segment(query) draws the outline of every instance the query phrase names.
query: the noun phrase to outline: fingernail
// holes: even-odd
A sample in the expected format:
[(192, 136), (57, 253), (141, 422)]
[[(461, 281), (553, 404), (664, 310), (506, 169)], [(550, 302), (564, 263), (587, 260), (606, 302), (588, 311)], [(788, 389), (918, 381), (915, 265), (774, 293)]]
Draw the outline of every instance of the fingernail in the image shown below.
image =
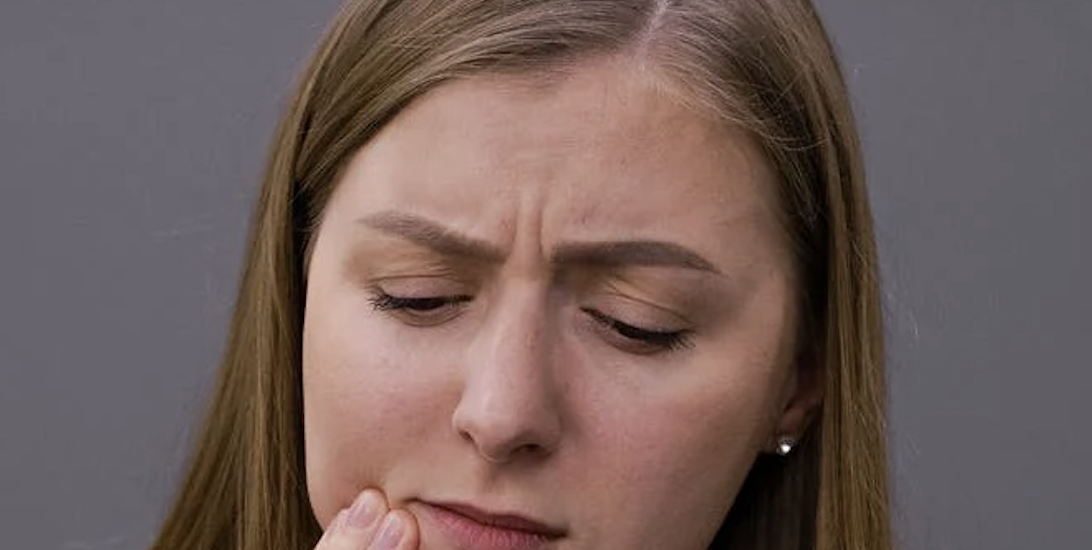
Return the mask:
[(373, 491), (365, 491), (358, 497), (349, 510), (347, 522), (349, 526), (356, 528), (366, 528), (372, 525), (378, 518), (378, 509), (379, 499)]
[(388, 513), (385, 519), (375, 546), (376, 550), (393, 550), (397, 547), (403, 535), (404, 529), (403, 520), (393, 513)]

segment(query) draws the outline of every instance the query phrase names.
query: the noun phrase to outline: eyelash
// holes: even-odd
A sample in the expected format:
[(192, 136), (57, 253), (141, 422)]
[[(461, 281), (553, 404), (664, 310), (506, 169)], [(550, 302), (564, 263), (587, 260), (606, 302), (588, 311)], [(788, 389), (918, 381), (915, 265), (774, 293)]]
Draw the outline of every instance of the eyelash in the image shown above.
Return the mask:
[(376, 311), (398, 311), (411, 312), (418, 315), (435, 313), (442, 308), (452, 308), (471, 300), (471, 296), (459, 295), (452, 296), (406, 297), (394, 296), (381, 291), (375, 291), (369, 300)]
[[(455, 308), (472, 300), (471, 296), (464, 295), (417, 297), (407, 297), (395, 296), (377, 289), (369, 300), (374, 310), (386, 312), (401, 312), (407, 315), (418, 317), (415, 324), (420, 325), (438, 324), (449, 319), (449, 315), (456, 313)], [(596, 323), (631, 343), (652, 348), (638, 351), (636, 353), (646, 354), (658, 351), (675, 351), (692, 346), (691, 335), (692, 331), (687, 330), (667, 331), (656, 331), (635, 326), (621, 321), (592, 308), (580, 308), (588, 316)], [(435, 319), (423, 319), (424, 316), (435, 316)]]
[(675, 351), (692, 346), (691, 331), (687, 330), (667, 331), (658, 331), (646, 329), (625, 323), (592, 308), (581, 308), (581, 310), (597, 323), (619, 335), (627, 340), (652, 347), (652, 351)]

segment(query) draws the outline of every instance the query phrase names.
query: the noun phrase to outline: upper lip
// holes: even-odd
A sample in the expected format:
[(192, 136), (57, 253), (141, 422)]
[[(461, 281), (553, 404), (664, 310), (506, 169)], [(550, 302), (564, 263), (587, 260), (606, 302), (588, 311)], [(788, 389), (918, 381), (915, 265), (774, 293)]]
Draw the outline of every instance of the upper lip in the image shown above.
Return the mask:
[(421, 501), (425, 504), (445, 509), (487, 526), (505, 529), (522, 531), (550, 538), (559, 538), (565, 535), (565, 529), (557, 526), (516, 513), (505, 512), (501, 513), (486, 511), (469, 504), (456, 502), (432, 501)]

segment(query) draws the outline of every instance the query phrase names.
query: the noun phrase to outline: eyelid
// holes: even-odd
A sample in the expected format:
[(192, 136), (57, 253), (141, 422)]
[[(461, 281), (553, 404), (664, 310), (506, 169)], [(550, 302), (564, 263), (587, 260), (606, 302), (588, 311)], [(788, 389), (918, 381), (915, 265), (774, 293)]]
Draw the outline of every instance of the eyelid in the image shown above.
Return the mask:
[(662, 276), (656, 277), (631, 273), (616, 273), (602, 279), (588, 281), (589, 285), (586, 289), (587, 298), (592, 300), (605, 299), (612, 304), (617, 303), (621, 308), (604, 308), (610, 310), (620, 309), (631, 314), (621, 316), (630, 318), (637, 317), (655, 320), (644, 324), (689, 326), (695, 323), (689, 316), (694, 313), (696, 295), (705, 294), (676, 276), (668, 278)]
[(383, 234), (362, 239), (346, 263), (346, 268), (351, 272), (351, 277), (364, 284), (377, 281), (408, 279), (436, 279), (453, 281), (459, 283), (481, 279), (484, 275), (481, 266), (462, 258), (442, 255), (399, 238)]
[(608, 320), (644, 332), (660, 334), (680, 332), (685, 331), (685, 328), (672, 328), (656, 325), (642, 321), (635, 321), (625, 320), (624, 316), (608, 313), (599, 308), (591, 307), (582, 307), (581, 310), (587, 314), (599, 320)]
[(470, 301), (473, 297), (465, 295), (442, 296), (410, 297), (397, 296), (382, 292), (376, 292), (370, 300), (376, 309), (385, 311), (396, 310), (405, 310), (424, 313), (444, 307), (455, 306)]
[(419, 327), (427, 327), (439, 325), (458, 317), (464, 310), (464, 306), (473, 300), (473, 296), (460, 294), (451, 295), (402, 296), (386, 292), (381, 288), (377, 286), (368, 291), (370, 296), (368, 300), (374, 310), (408, 325)]
[(448, 275), (399, 275), (395, 276), (376, 277), (366, 283), (366, 289), (370, 292), (378, 291), (405, 298), (422, 297), (432, 297), (469, 294), (473, 294), (473, 289), (464, 281)]
[(605, 290), (588, 295), (585, 303), (594, 304), (594, 308), (617, 319), (628, 319), (627, 324), (639, 326), (649, 326), (656, 327), (658, 331), (678, 330), (672, 327), (684, 328), (694, 326), (694, 322), (676, 308), (670, 307), (652, 299), (635, 296), (636, 292), (625, 292), (615, 284), (610, 284)]
[(694, 331), (690, 329), (666, 330), (646, 328), (626, 322), (589, 307), (580, 308), (599, 329), (606, 332), (606, 338), (616, 346), (626, 351), (640, 355), (650, 355), (655, 353), (676, 351), (683, 348), (689, 348), (693, 346), (692, 338)]

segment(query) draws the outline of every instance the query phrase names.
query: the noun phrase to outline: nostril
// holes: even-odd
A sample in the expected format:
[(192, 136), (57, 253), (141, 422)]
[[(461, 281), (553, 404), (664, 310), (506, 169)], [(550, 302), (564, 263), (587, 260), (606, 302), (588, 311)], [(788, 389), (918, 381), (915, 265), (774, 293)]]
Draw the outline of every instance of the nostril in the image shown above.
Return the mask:
[(515, 460), (542, 457), (551, 453), (551, 447), (531, 430), (516, 434), (514, 430), (495, 431), (491, 432), (478, 425), (478, 431), (471, 426), (457, 429), (458, 436), (473, 448), (477, 454), (490, 463), (499, 464), (507, 463)]
[(457, 430), (460, 437), (465, 441), (472, 444), (477, 445), (473, 436), (468, 430), (461, 428)]
[(505, 464), (515, 461), (539, 458), (546, 455), (546, 450), (543, 446), (536, 444), (524, 444), (501, 450), (500, 449), (491, 450), (478, 447), (479, 455), (483, 457), (486, 461), (495, 464)]
[(513, 451), (513, 454), (518, 455), (522, 455), (535, 456), (545, 454), (546, 450), (544, 446), (536, 443), (528, 443), (530, 444), (525, 444), (518, 447)]

